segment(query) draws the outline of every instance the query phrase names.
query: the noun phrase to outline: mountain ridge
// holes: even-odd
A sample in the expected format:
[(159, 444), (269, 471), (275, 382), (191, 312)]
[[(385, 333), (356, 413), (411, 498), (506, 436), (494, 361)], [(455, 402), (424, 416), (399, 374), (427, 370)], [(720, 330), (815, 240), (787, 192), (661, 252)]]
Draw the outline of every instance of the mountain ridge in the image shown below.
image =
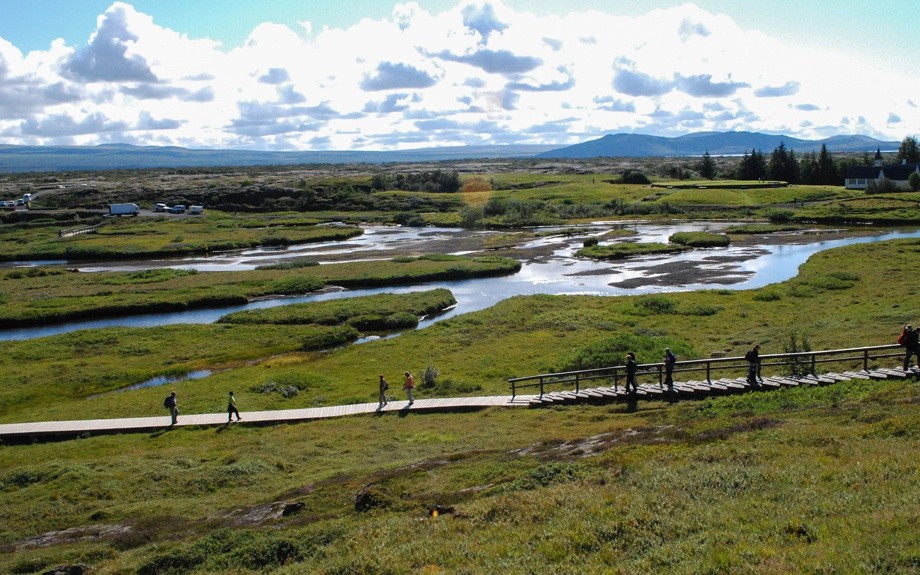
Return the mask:
[(670, 138), (666, 137), (629, 133), (608, 134), (600, 138), (540, 153), (535, 156), (539, 158), (580, 159), (603, 157), (690, 156), (700, 156), (707, 152), (714, 156), (734, 156), (759, 150), (768, 154), (782, 143), (787, 149), (799, 152), (818, 152), (822, 144), (826, 145), (829, 152), (869, 152), (879, 148), (884, 150), (897, 149), (900, 143), (895, 141), (884, 141), (858, 134), (832, 136), (821, 140), (805, 140), (786, 135), (741, 131), (724, 132), (698, 132)]
[(600, 157), (677, 157), (700, 156), (708, 151), (713, 156), (739, 156), (754, 149), (769, 153), (781, 143), (798, 153), (818, 151), (824, 143), (830, 152), (873, 152), (877, 149), (896, 150), (901, 143), (893, 141), (883, 141), (857, 134), (833, 136), (822, 140), (805, 140), (785, 135), (740, 131), (726, 132), (696, 132), (672, 138), (632, 133), (608, 134), (600, 138), (564, 147), (549, 145), (493, 145), (459, 146), (392, 151), (273, 151), (185, 148), (177, 146), (141, 146), (119, 143), (90, 146), (24, 146), (0, 144), (0, 173), (43, 172), (128, 169), (183, 168), (317, 164), (372, 164), (490, 159), (586, 159)]

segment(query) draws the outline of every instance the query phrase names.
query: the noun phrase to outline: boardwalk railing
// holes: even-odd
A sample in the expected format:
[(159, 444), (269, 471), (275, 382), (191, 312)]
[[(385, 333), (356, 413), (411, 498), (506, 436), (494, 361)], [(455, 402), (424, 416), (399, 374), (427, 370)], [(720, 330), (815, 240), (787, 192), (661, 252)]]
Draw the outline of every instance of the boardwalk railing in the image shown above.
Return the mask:
[[(819, 365), (835, 363), (867, 370), (880, 358), (904, 358), (905, 351), (897, 344), (830, 350), (816, 350), (804, 352), (760, 355), (761, 371), (794, 376), (816, 375)], [(513, 398), (523, 389), (538, 388), (540, 398), (547, 392), (547, 388), (558, 389), (573, 389), (577, 394), (585, 383), (590, 382), (594, 386), (600, 386), (600, 381), (609, 382), (616, 390), (621, 382), (625, 382), (625, 365), (582, 370), (542, 374), (508, 379)], [(700, 374), (704, 380), (711, 383), (713, 372), (747, 373), (749, 364), (744, 357), (727, 357), (678, 361), (673, 371), (676, 381), (678, 372)], [(661, 387), (664, 382), (664, 367), (662, 363), (648, 363), (638, 365), (638, 378), (653, 376)]]
[(103, 224), (101, 223), (96, 225), (86, 226), (81, 226), (63, 229), (59, 231), (59, 237), (69, 237), (77, 235), (87, 234), (92, 233), (96, 233)]

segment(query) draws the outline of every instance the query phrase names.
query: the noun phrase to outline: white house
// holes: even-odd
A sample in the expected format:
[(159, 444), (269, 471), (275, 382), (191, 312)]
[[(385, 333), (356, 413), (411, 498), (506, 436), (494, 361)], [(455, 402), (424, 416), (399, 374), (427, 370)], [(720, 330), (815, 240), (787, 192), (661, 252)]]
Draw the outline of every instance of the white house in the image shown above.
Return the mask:
[(910, 190), (908, 179), (912, 173), (920, 174), (920, 164), (909, 164), (903, 161), (901, 164), (883, 165), (881, 153), (877, 150), (873, 166), (850, 167), (847, 171), (845, 177), (845, 189), (867, 189), (872, 181), (879, 183), (886, 179), (899, 189)]

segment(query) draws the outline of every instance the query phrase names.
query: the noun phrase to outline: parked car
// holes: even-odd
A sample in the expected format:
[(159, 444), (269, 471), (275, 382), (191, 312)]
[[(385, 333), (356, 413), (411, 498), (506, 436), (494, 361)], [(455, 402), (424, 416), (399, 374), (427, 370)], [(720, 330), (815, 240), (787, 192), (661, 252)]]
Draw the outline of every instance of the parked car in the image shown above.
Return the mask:
[(176, 214), (182, 213), (185, 211), (183, 206), (177, 205), (168, 208), (167, 210), (169, 213)]
[(188, 212), (191, 215), (199, 215), (203, 213), (204, 209), (204, 207), (199, 205), (193, 205), (189, 207)]
[(154, 209), (155, 212), (165, 212), (168, 210), (168, 206), (164, 203), (156, 203)]

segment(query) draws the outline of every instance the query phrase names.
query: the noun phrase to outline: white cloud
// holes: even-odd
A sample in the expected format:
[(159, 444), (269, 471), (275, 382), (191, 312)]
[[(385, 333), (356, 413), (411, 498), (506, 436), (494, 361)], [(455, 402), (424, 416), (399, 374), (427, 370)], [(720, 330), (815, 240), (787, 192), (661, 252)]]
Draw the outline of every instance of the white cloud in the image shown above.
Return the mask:
[(97, 20), (84, 45), (70, 46), (58, 39), (47, 49), (24, 53), (0, 37), (0, 143), (94, 143), (118, 141), (203, 147), (378, 149), (505, 142), (567, 144), (619, 131), (676, 135), (692, 130), (755, 130), (811, 137), (857, 132), (897, 140), (905, 126), (920, 126), (920, 107), (911, 98), (920, 75), (908, 67), (893, 72), (844, 55), (809, 46), (794, 46), (759, 30), (743, 29), (726, 14), (714, 14), (689, 3), (632, 17), (597, 10), (545, 16), (512, 9), (497, 0), (459, 0), (453, 8), (434, 14), (414, 3), (396, 4), (387, 19), (362, 19), (350, 27), (317, 29), (305, 19), (293, 29), (267, 20), (253, 29), (244, 44), (228, 51), (212, 40), (193, 40), (123, 2), (115, 2)]

